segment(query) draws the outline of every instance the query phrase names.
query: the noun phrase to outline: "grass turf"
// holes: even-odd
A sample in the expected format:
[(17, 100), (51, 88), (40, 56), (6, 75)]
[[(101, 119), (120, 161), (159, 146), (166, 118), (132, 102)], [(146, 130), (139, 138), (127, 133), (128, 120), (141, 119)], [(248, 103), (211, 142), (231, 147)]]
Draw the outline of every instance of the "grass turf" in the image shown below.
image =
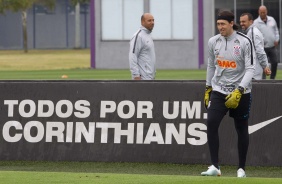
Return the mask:
[(202, 177), (198, 176), (178, 175), (152, 175), (130, 174), (119, 174), (97, 173), (72, 173), (60, 172), (62, 173), (54, 172), (16, 172), (0, 172), (0, 178), (3, 183), (17, 183), (21, 184), (26, 183), (31, 184), (35, 184), (68, 183), (73, 183), (86, 184), (90, 183), (101, 184), (161, 184), (181, 184), (185, 183), (202, 184), (225, 184), (229, 183), (236, 184), (280, 184), (282, 181), (282, 179), (272, 178), (240, 178), (218, 177)]
[[(0, 80), (131, 80), (131, 78), (129, 70), (105, 70), (83, 69), (75, 69), (63, 70), (52, 70), (18, 71), (0, 71)], [(156, 79), (159, 80), (187, 80), (185, 79), (193, 80), (191, 79), (200, 80), (205, 80), (205, 70), (159, 70)], [(63, 78), (63, 76), (67, 76), (67, 78)]]
[[(0, 50), (0, 80), (71, 80), (131, 80), (131, 77), (129, 69), (118, 70), (90, 69), (90, 49), (83, 49), (81, 50), (30, 50), (27, 54), (20, 50)], [(197, 70), (199, 69), (183, 70), (163, 70), (157, 69), (156, 80), (205, 80), (206, 76), (206, 69)], [(282, 80), (282, 71), (278, 70), (276, 79)], [(64, 74), (68, 78), (61, 78)]]
[(234, 166), (222, 166), (221, 169), (224, 174), (220, 177), (205, 177), (199, 176), (199, 173), (207, 169), (207, 165), (191, 165), (179, 164), (157, 163), (116, 163), (94, 162), (58, 162), (36, 161), (0, 161), (0, 181), (6, 183), (92, 183), (162, 183), (218, 183), (251, 183), (282, 183), (282, 167), (247, 167), (247, 174), (248, 178), (242, 179), (236, 178), (236, 172), (237, 168)]

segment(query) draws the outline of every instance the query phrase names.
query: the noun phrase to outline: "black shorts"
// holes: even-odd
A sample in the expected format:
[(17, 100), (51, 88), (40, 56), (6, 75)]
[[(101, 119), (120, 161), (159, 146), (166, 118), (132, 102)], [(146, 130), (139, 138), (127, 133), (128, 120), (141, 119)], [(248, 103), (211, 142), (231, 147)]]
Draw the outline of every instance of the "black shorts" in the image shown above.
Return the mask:
[(236, 119), (248, 119), (251, 107), (251, 93), (243, 94), (240, 100), (238, 107), (235, 109), (228, 109), (225, 105), (225, 99), (227, 95), (221, 93), (216, 91), (212, 91), (210, 99), (210, 104), (208, 108), (208, 112), (210, 110), (222, 111), (225, 115), (229, 110), (229, 116)]

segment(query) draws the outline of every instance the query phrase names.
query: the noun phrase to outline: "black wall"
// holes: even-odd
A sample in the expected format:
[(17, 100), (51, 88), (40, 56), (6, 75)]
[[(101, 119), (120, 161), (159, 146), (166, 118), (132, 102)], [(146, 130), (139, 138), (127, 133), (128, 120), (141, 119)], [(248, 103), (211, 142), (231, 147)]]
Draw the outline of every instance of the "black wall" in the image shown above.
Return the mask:
[[(186, 163), (209, 164), (210, 161), (206, 135), (206, 112), (202, 103), (205, 85), (205, 81), (0, 81), (0, 160), (37, 160), (70, 161), (151, 162)], [(282, 81), (261, 81), (253, 84), (251, 117), (249, 121), (250, 131), (260, 123), (273, 119), (270, 123), (254, 132), (250, 132), (250, 143), (247, 164), (259, 166), (282, 166), (282, 138), (281, 134), (282, 126), (282, 112), (281, 108), (282, 102)], [(220, 127), (220, 163), (234, 165), (238, 163), (237, 148), (237, 137), (232, 119), (227, 114)]]

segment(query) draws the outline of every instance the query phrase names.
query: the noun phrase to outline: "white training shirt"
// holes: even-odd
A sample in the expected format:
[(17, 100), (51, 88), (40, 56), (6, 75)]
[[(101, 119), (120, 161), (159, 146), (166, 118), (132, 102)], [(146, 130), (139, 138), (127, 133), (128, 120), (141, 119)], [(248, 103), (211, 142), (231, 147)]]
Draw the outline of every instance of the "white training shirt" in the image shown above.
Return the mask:
[(245, 93), (250, 93), (252, 88), (251, 83), (255, 70), (256, 58), (252, 42), (247, 36), (242, 33), (235, 31), (228, 37), (224, 37), (219, 34), (209, 39), (208, 44), (208, 61), (207, 70), (206, 85), (212, 86), (213, 90), (225, 94), (230, 94), (234, 90), (240, 86), (245, 88)]
[(268, 59), (266, 54), (264, 50), (264, 42), (262, 33), (261, 33), (257, 27), (252, 24), (247, 30), (246, 29), (247, 35), (252, 41), (253, 42), (256, 55), (256, 66), (255, 73), (253, 78), (257, 80), (261, 80), (262, 79), (263, 69), (267, 67), (268, 65)]
[(279, 33), (278, 29), (277, 24), (274, 18), (270, 16), (267, 16), (267, 19), (266, 24), (260, 17), (260, 15), (258, 18), (254, 20), (254, 25), (262, 32), (264, 39), (264, 46), (265, 48), (269, 48), (274, 47), (274, 42), (277, 41), (278, 43), (279, 39)]
[(151, 80), (155, 79), (156, 70), (155, 66), (156, 62), (156, 58), (155, 53), (153, 40), (151, 36), (151, 31), (150, 31), (141, 25), (140, 31), (139, 29), (134, 35), (130, 41), (129, 57), (129, 61), (130, 69), (132, 76), (132, 80), (134, 77), (138, 77), (140, 76), (142, 80)]

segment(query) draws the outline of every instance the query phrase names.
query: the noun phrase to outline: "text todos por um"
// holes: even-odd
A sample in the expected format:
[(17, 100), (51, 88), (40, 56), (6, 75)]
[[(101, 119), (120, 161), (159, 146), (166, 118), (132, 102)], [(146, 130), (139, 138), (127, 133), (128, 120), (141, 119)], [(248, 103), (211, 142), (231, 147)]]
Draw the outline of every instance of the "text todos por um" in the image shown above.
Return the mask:
[[(8, 113), (8, 117), (13, 117), (16, 109), (21, 117), (29, 118), (34, 116), (39, 117), (50, 117), (54, 115), (54, 113), (61, 118), (67, 118), (73, 115), (78, 118), (85, 118), (89, 117), (91, 112), (90, 107), (90, 102), (86, 100), (79, 100), (73, 103), (72, 101), (68, 100), (59, 100), (56, 104), (50, 100), (38, 100), (37, 103), (32, 100), (27, 99), (19, 102), (18, 100), (4, 100), (4, 105), (7, 105)], [(101, 101), (100, 108), (100, 118), (106, 118), (106, 115), (112, 113), (116, 112), (119, 117), (123, 119), (128, 119), (134, 117), (135, 114), (137, 118), (143, 118), (146, 114), (146, 118), (153, 118), (153, 102), (149, 101), (137, 101), (135, 106), (134, 102), (127, 100), (125, 100), (118, 103), (114, 101)], [(201, 101), (193, 101), (191, 104), (190, 101), (181, 101), (183, 102), (175, 101), (171, 102), (167, 101), (163, 101), (163, 117), (167, 119), (177, 119), (180, 115), (181, 119), (201, 119)], [(170, 114), (169, 109), (173, 109)], [(125, 107), (128, 109), (125, 113)], [(205, 119), (204, 115), (203, 113), (203, 118)]]

